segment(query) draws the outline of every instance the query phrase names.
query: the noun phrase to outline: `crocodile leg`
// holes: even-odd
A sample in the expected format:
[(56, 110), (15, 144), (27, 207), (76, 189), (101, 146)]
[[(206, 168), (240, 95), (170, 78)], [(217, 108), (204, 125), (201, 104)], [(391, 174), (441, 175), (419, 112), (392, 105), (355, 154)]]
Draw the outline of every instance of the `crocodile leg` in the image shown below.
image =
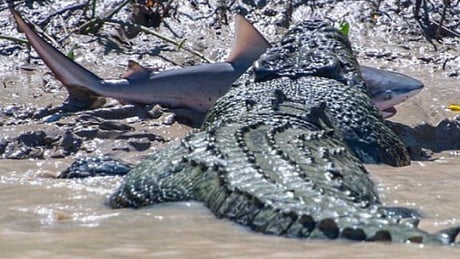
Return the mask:
[(109, 198), (108, 205), (113, 208), (130, 207), (136, 208), (148, 205), (170, 201), (177, 201), (193, 199), (194, 197), (192, 180), (191, 176), (186, 169), (192, 169), (189, 164), (184, 161), (187, 151), (186, 147), (180, 142), (157, 152), (148, 159), (142, 162), (130, 171), (128, 175), (125, 177), (123, 185)]

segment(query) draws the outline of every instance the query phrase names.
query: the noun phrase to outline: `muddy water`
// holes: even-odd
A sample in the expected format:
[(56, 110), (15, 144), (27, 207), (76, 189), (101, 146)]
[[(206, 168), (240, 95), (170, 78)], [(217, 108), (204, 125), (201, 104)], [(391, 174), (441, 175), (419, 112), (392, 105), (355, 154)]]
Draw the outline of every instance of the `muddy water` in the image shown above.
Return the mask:
[[(394, 256), (409, 258), (431, 257), (458, 258), (458, 249), (447, 247), (436, 247), (412, 245), (396, 245), (364, 243), (331, 242), (291, 239), (261, 235), (250, 231), (227, 220), (217, 219), (200, 203), (192, 202), (172, 203), (136, 210), (126, 209), (112, 210), (104, 206), (104, 202), (122, 178), (106, 177), (78, 180), (59, 180), (50, 178), (70, 163), (72, 159), (50, 160), (0, 160), (0, 255), (7, 257), (35, 258), (44, 256), (51, 257), (151, 257), (170, 258), (193, 257), (253, 257), (276, 258), (284, 257), (295, 258), (315, 257), (370, 258)], [(400, 168), (373, 165), (368, 167), (385, 203), (390, 206), (405, 206), (420, 209), (425, 215), (420, 227), (432, 231), (460, 224), (460, 211), (458, 191), (460, 187), (460, 158), (453, 150), (434, 154), (433, 161), (413, 161), (411, 166)], [(437, 117), (456, 116), (442, 107), (451, 101), (460, 100), (460, 94), (449, 90), (454, 84), (454, 80), (446, 77), (440, 72), (427, 75), (412, 66), (400, 71), (420, 78), (426, 83), (426, 89), (419, 95), (398, 108), (398, 115), (392, 119), (407, 124), (423, 121), (435, 121)], [(8, 93), (24, 103), (46, 100), (49, 96), (28, 100), (31, 89), (24, 91), (15, 89)], [(12, 77), (28, 78), (35, 77), (35, 73), (13, 74)]]
[[(443, 258), (458, 258), (458, 249), (446, 247), (435, 247), (411, 245), (396, 245), (365, 243), (327, 242), (281, 238), (256, 234), (229, 221), (216, 219), (206, 208), (199, 203), (192, 202), (172, 203), (136, 210), (126, 209), (112, 210), (104, 206), (104, 201), (121, 178), (97, 178), (81, 180), (58, 180), (44, 177), (49, 171), (60, 170), (67, 161), (38, 162), (34, 161), (0, 161), (0, 206), (3, 210), (0, 214), (0, 254), (7, 257), (91, 257), (140, 257), (144, 256), (166, 258), (197, 257), (250, 257), (279, 258), (309, 257), (376, 258), (383, 255), (408, 258), (433, 257), (441, 254)], [(458, 177), (460, 161), (457, 157), (447, 155), (432, 162), (415, 162), (410, 167), (394, 168), (383, 166), (372, 166), (368, 167), (377, 183), (383, 199), (389, 205), (403, 205), (421, 209), (427, 215), (420, 225), (424, 228), (432, 231), (460, 223), (457, 217), (460, 213), (459, 200), (457, 193), (460, 183)]]

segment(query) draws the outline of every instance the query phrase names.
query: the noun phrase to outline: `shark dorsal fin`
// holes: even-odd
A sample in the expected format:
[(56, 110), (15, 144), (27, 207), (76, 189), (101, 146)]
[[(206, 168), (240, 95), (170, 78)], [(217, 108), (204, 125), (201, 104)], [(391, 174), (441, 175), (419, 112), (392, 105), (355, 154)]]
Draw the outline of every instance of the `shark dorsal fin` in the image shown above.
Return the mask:
[(146, 78), (150, 76), (151, 70), (148, 69), (144, 67), (138, 63), (132, 60), (129, 60), (128, 63), (127, 69), (123, 76), (124, 79), (136, 80)]
[(241, 15), (236, 15), (235, 22), (235, 37), (232, 50), (226, 61), (233, 64), (237, 66), (245, 66), (249, 67), (266, 49), (270, 47), (269, 43), (255, 27), (250, 23)]

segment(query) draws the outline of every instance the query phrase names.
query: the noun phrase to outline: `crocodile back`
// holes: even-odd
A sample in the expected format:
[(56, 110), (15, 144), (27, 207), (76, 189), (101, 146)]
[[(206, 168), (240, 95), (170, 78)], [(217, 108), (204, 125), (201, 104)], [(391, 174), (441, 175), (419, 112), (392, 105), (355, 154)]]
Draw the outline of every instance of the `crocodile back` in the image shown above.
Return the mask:
[(344, 139), (358, 157), (365, 163), (385, 163), (395, 166), (409, 165), (410, 160), (407, 150), (396, 134), (386, 126), (379, 112), (368, 96), (349, 42), (342, 34), (332, 27), (321, 21), (306, 21), (291, 29), (282, 40), (271, 48), (256, 62), (254, 70), (255, 82), (246, 78), (240, 81), (242, 86), (232, 90), (218, 101), (208, 114), (205, 127), (218, 123), (222, 125), (226, 121), (246, 120), (245, 116), (255, 116), (259, 112), (265, 113), (272, 108), (268, 105), (248, 110), (252, 103), (260, 103), (275, 90), (282, 92), (290, 100), (299, 104), (312, 105), (322, 102), (326, 103), (326, 111), (333, 123), (335, 129)]

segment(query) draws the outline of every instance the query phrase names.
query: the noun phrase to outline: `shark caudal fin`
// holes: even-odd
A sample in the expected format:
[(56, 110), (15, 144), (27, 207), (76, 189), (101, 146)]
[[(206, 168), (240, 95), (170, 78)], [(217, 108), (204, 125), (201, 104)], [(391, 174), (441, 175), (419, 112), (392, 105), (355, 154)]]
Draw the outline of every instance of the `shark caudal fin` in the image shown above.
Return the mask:
[(98, 98), (96, 93), (90, 90), (90, 86), (96, 86), (101, 83), (101, 79), (60, 52), (47, 42), (42, 39), (32, 28), (29, 24), (26, 23), (18, 12), (10, 5), (9, 8), (18, 26), (19, 30), (25, 33), (29, 42), (44, 62), (54, 74), (57, 79), (65, 86), (69, 93), (69, 101), (84, 103), (80, 106), (91, 105)]
[(232, 63), (236, 66), (246, 68), (252, 65), (253, 62), (258, 59), (260, 55), (264, 53), (266, 49), (270, 47), (269, 43), (255, 27), (250, 23), (242, 16), (238, 14), (235, 19), (235, 37), (233, 47), (230, 54), (226, 60), (226, 62)]

